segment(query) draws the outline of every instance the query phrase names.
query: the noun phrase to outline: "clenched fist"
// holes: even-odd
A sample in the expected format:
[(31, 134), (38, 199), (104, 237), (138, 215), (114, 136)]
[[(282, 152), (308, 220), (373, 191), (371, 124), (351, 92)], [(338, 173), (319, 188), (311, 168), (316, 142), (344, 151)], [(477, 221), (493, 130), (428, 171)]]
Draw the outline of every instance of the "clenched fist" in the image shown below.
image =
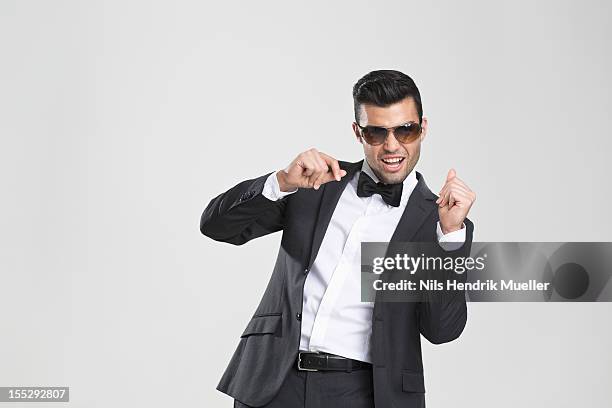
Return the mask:
[(323, 184), (332, 181), (340, 181), (341, 177), (346, 176), (346, 171), (340, 168), (337, 160), (326, 154), (318, 151), (314, 148), (299, 154), (284, 170), (277, 172), (277, 177), (281, 191), (286, 192), (292, 191), (298, 188), (313, 188), (316, 190)]
[(438, 200), (436, 202), (439, 206), (439, 213), (440, 225), (443, 233), (446, 234), (461, 229), (464, 221), (470, 209), (476, 198), (475, 193), (461, 180), (457, 177), (454, 169), (450, 169), (446, 179), (445, 184), (440, 191)]

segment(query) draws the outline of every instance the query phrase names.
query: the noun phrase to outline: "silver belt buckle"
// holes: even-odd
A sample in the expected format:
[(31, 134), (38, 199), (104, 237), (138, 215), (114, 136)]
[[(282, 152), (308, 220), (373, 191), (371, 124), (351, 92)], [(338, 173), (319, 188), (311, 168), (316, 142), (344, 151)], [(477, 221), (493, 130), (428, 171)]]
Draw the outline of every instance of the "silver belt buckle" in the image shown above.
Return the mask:
[(315, 372), (320, 371), (317, 369), (308, 369), (301, 367), (301, 361), (302, 353), (300, 352), (298, 352), (298, 365), (297, 363), (298, 370), (303, 371), (308, 371)]

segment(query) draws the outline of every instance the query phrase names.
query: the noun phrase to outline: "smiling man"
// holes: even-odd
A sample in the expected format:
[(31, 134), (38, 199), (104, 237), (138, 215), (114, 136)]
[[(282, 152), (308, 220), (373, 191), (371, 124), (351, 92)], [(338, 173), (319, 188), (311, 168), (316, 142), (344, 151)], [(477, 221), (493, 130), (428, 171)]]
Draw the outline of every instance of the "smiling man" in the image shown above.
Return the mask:
[(450, 168), (437, 197), (429, 190), (422, 175), (414, 170), (419, 159), (421, 145), (427, 133), (427, 120), (423, 115), (420, 93), (410, 77), (398, 71), (382, 70), (368, 73), (356, 83), (353, 89), (355, 120), (352, 126), (356, 139), (363, 147), (365, 159), (355, 162), (340, 161), (313, 148), (300, 154), (284, 169), (242, 182), (213, 199), (202, 214), (200, 228), (203, 234), (219, 241), (240, 245), (254, 238), (282, 230), (281, 245), (269, 284), (257, 309), (242, 334), (237, 348), (217, 388), (234, 398), (234, 407), (292, 408), (297, 407), (425, 407), (424, 383), (420, 341), (421, 335), (434, 344), (452, 341), (460, 335), (466, 323), (467, 310), (463, 293), (434, 302), (366, 302), (361, 300), (361, 242), (438, 242), (448, 256), (468, 256), (474, 227), (467, 215), (475, 199), (473, 191)]

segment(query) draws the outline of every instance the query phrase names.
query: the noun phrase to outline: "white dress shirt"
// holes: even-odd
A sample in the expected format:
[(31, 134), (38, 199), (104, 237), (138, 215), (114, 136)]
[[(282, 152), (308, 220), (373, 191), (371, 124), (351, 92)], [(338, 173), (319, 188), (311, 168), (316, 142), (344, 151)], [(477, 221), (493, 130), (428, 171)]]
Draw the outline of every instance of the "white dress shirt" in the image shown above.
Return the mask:
[[(303, 303), (301, 326), (300, 351), (322, 351), (362, 361), (371, 362), (370, 343), (373, 302), (361, 302), (361, 242), (389, 242), (410, 197), (417, 184), (416, 172), (412, 171), (404, 181), (400, 205), (396, 207), (386, 204), (378, 193), (366, 198), (357, 196), (358, 171), (349, 181), (340, 198), (334, 211), (317, 255), (304, 284)], [(262, 194), (270, 200), (277, 200), (293, 192), (281, 192), (275, 172), (266, 181)], [(437, 234), (440, 243), (447, 242), (464, 243), (466, 227), (444, 235), (438, 221)], [(379, 181), (364, 158), (362, 170), (376, 182)]]

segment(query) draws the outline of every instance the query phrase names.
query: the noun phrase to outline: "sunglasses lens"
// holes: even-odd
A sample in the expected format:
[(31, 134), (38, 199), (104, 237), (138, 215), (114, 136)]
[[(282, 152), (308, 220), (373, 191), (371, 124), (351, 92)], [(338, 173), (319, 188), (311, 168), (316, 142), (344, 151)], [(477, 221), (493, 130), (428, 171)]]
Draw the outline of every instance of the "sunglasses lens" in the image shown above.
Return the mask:
[(381, 127), (371, 126), (366, 126), (363, 130), (363, 136), (367, 143), (373, 145), (378, 145), (384, 143), (387, 136), (387, 129)]
[(400, 142), (405, 143), (410, 142), (416, 139), (420, 133), (421, 129), (420, 125), (417, 123), (411, 122), (404, 125), (400, 126), (395, 129), (394, 133), (396, 137)]

